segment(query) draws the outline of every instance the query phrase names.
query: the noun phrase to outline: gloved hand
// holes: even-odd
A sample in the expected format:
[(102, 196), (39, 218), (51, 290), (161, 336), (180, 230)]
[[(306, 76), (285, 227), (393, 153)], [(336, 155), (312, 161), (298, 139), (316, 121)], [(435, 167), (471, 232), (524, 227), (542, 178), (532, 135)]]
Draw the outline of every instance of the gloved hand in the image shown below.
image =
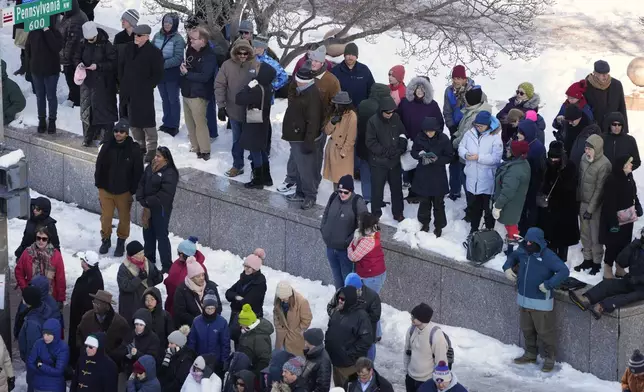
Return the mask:
[(141, 280), (146, 280), (148, 277), (148, 275), (145, 269), (140, 269), (138, 276)]
[(495, 207), (497, 206), (493, 206), (492, 213), (493, 216), (495, 220), (497, 220), (501, 217), (500, 216), (502, 210), (498, 208)]
[(255, 79), (253, 79), (248, 83), (248, 87), (252, 88), (258, 85), (258, 81)]
[(218, 114), (217, 116), (219, 121), (226, 121), (226, 119), (227, 115), (226, 110), (224, 107), (220, 107), (218, 110)]
[(336, 115), (332, 117), (330, 121), (332, 125), (335, 125), (341, 121), (342, 117), (343, 116)]
[(422, 159), (422, 165), (428, 165), (432, 163), (433, 163), (430, 157), (426, 156), (423, 156)]
[(57, 302), (59, 310), (62, 312), (64, 307), (64, 302), (60, 301), (61, 302)]
[(407, 137), (404, 135), (400, 135), (398, 139), (398, 149), (402, 151), (404, 153), (406, 150), (407, 152), (407, 146), (408, 142), (407, 141)]
[(562, 132), (556, 131), (552, 131), (553, 135), (557, 141), (564, 141)]
[(515, 282), (517, 281), (517, 277), (512, 268), (509, 268), (505, 270), (504, 273), (507, 279), (513, 282)]
[(302, 147), (301, 149), (303, 154), (307, 155), (311, 154), (314, 150), (314, 146), (313, 146), (308, 142), (306, 141), (302, 143)]
[(620, 231), (620, 227), (618, 226), (614, 226), (616, 227), (611, 227), (610, 230), (611, 233), (618, 233)]
[(541, 291), (546, 294), (547, 294), (549, 290), (546, 288), (544, 283), (541, 283), (539, 286), (540, 291)]
[(584, 211), (583, 218), (585, 220), (591, 220), (592, 218), (592, 213), (589, 213), (587, 210), (585, 213)]
[(7, 379), (8, 387), (8, 391), (10, 392), (14, 390), (15, 386), (15, 377), (11, 377)]

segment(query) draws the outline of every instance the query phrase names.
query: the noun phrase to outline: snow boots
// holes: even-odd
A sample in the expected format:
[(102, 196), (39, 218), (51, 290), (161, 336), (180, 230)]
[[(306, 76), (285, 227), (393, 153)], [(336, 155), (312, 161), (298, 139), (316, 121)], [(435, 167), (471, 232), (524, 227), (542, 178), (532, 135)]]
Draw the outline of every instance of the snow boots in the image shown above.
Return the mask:
[(37, 129), (37, 132), (42, 134), (46, 132), (47, 130), (47, 125), (45, 117), (39, 117), (39, 121)]
[(55, 134), (56, 132), (56, 119), (54, 118), (49, 118), (47, 130), (48, 135), (49, 134)]
[(594, 260), (584, 260), (582, 264), (579, 265), (574, 267), (574, 270), (578, 272), (580, 272), (583, 270), (592, 269), (595, 265), (596, 264), (592, 261)]
[(534, 354), (529, 353), (524, 351), (523, 355), (514, 359), (514, 363), (520, 365), (534, 363), (538, 362), (537, 361), (537, 356)]
[(265, 163), (262, 167), (263, 185), (266, 186), (273, 186), (273, 182), (270, 171), (270, 165), (269, 163)]
[(263, 166), (259, 167), (253, 167), (252, 170), (252, 178), (250, 182), (244, 184), (244, 187), (248, 189), (263, 189), (264, 185), (263, 175), (264, 171), (263, 170)]
[(99, 249), (99, 254), (107, 254), (108, 251), (111, 246), (111, 239), (109, 238), (101, 240), (103, 241)]
[(544, 363), (542, 367), (542, 372), (547, 373), (551, 372), (554, 370), (555, 360), (554, 358), (545, 358)]
[(124, 255), (125, 245), (125, 239), (118, 238), (117, 241), (116, 247), (114, 252), (114, 256), (117, 257), (121, 257)]

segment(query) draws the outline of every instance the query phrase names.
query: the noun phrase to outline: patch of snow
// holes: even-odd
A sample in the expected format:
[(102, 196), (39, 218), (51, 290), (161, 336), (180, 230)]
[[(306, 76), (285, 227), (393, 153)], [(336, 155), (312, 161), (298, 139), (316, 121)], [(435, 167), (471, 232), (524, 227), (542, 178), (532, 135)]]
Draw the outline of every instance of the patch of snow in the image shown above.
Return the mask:
[(5, 168), (7, 168), (18, 163), (21, 159), (25, 158), (24, 152), (20, 149), (18, 149), (4, 155), (0, 156), (0, 167)]

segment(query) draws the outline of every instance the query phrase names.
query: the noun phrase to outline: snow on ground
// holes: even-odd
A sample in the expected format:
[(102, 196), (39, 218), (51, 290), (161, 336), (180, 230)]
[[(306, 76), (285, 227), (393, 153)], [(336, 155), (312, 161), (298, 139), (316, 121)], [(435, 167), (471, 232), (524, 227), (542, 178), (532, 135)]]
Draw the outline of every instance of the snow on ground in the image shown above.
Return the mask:
[[(451, 339), (455, 350), (454, 372), (470, 392), (502, 391), (507, 392), (549, 392), (553, 390), (565, 390), (569, 392), (616, 392), (620, 390), (619, 383), (603, 381), (590, 374), (579, 372), (567, 364), (557, 364), (556, 371), (547, 375), (542, 374), (537, 364), (523, 367), (512, 364), (512, 359), (521, 354), (522, 349), (516, 346), (508, 345), (474, 331), (461, 328), (443, 326)], [(77, 252), (96, 249), (100, 246), (100, 224), (98, 215), (52, 199), (52, 216), (58, 221), (57, 226), (60, 239), (67, 281), (67, 298), (70, 298), (75, 281), (82, 273)], [(384, 304), (382, 317), (383, 339), (377, 348), (376, 367), (383, 375), (393, 383), (396, 391), (404, 391), (403, 349), (406, 331), (410, 324), (410, 314)], [(326, 329), (328, 321), (326, 306), (334, 291), (333, 287), (265, 267), (261, 270), (266, 275), (268, 289), (264, 306), (264, 315), (272, 322), (275, 289), (279, 281), (287, 280), (309, 300), (314, 317), (311, 326)], [(202, 247), (210, 277), (218, 284), (223, 304), (223, 315), (227, 320), (230, 315), (230, 308), (224, 297), (225, 291), (237, 281), (242, 270), (242, 258), (229, 252)], [(103, 275), (106, 290), (117, 295), (118, 289), (116, 278), (121, 259), (102, 257), (99, 265)], [(15, 249), (20, 243), (25, 222), (15, 219), (9, 221), (9, 250)], [(25, 373), (18, 375), (16, 392), (26, 391)], [(131, 240), (142, 240), (142, 228), (133, 225)], [(182, 238), (170, 235), (171, 247), (175, 250)], [(15, 258), (10, 251), (10, 266), (15, 267)], [(165, 297), (165, 285), (157, 286)]]
[[(565, 90), (573, 82), (584, 78), (592, 69), (593, 62), (601, 57), (611, 64), (612, 76), (622, 81), (627, 95), (636, 90), (626, 75), (626, 67), (633, 57), (638, 55), (643, 42), (638, 16), (644, 13), (644, 2), (606, 3), (600, 0), (559, 0), (546, 15), (541, 17), (534, 33), (543, 50), (540, 56), (530, 61), (510, 60), (507, 56), (499, 55), (500, 68), (490, 77), (474, 77), (499, 111), (521, 82), (531, 81), (542, 98), (540, 113), (550, 125), (565, 97)], [(415, 218), (418, 206), (405, 204), (405, 216), (410, 219), (400, 226), (393, 220), (389, 206), (383, 209), (383, 223), (399, 228), (398, 238), (410, 244), (439, 253), (459, 261), (465, 261), (465, 250), (461, 245), (469, 232), (469, 225), (462, 221), (466, 201), (462, 198), (454, 202), (446, 198), (447, 217), (449, 224), (438, 239), (432, 234), (420, 232)], [(211, 161), (198, 160), (190, 150), (185, 124), (176, 138), (160, 132), (159, 143), (170, 147), (178, 167), (192, 167), (219, 175), (231, 168), (232, 160), (230, 153), (232, 133), (220, 122), (219, 138), (212, 144)], [(360, 51), (360, 61), (369, 65), (377, 82), (387, 83), (387, 72), (394, 64), (405, 64), (407, 71), (406, 80), (410, 80), (423, 63), (422, 58), (400, 58), (401, 41), (397, 32), (382, 34), (375, 42), (357, 41)], [(120, 29), (120, 16), (125, 9), (137, 6), (142, 13), (141, 22), (150, 24), (156, 31), (159, 16), (144, 13), (153, 0), (103, 0), (96, 11), (96, 20), (112, 34)], [(271, 168), (276, 187), (284, 179), (289, 151), (289, 144), (280, 139), (286, 101), (277, 100), (271, 114), (273, 132)], [(31, 93), (30, 84), (19, 78), (15, 78), (27, 96), (27, 108), (13, 124), (16, 128), (37, 125), (35, 96)], [(7, 61), (10, 73), (19, 67), (18, 50), (12, 44), (11, 29), (9, 25), (0, 32), (0, 56)], [(79, 109), (60, 106), (57, 124), (59, 128), (82, 135)], [(440, 69), (432, 78), (435, 100), (442, 106), (444, 89), (448, 85), (450, 69)], [(644, 140), (644, 114), (630, 111), (629, 116), (631, 133), (637, 138)], [(318, 196), (318, 204), (324, 205), (332, 191), (332, 183), (323, 179)], [(569, 250), (569, 263), (571, 267), (582, 262), (581, 246), (577, 245)], [(601, 273), (593, 277), (586, 274), (572, 271), (572, 276), (592, 284), (601, 280)], [(61, 76), (58, 87), (58, 98), (61, 103), (66, 100), (67, 88)], [(504, 258), (499, 256), (485, 266), (499, 271)], [(321, 39), (326, 30), (307, 32), (305, 39)], [(157, 124), (161, 124), (162, 111), (160, 97), (156, 92)], [(640, 187), (644, 187), (644, 170), (638, 170), (634, 176)], [(233, 180), (247, 182), (250, 178), (248, 163), (245, 174)], [(546, 131), (547, 144), (553, 139), (549, 127)], [(506, 230), (500, 224), (496, 228), (503, 236)], [(643, 225), (636, 223), (635, 233)], [(386, 188), (385, 201), (390, 197)]]

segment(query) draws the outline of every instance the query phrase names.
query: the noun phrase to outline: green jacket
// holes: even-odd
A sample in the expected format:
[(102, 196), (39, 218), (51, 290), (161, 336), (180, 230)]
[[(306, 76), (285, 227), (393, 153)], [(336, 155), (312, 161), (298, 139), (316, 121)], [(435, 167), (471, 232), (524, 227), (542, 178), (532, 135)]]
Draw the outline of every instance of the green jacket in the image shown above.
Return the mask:
[(518, 158), (505, 162), (502, 166), (498, 168), (495, 177), (494, 207), (502, 210), (501, 211), (499, 222), (505, 225), (517, 225), (520, 219), (530, 182), (531, 172), (530, 166), (527, 160), (522, 158)]
[(26, 100), (20, 88), (15, 82), (8, 78), (6, 70), (7, 65), (5, 61), (1, 59), (2, 94), (3, 108), (3, 124), (7, 125), (15, 119), (16, 115), (24, 109), (26, 105)]
[(260, 377), (261, 373), (261, 370), (269, 366), (272, 350), (271, 334), (274, 332), (274, 327), (268, 320), (261, 318), (258, 325), (249, 331), (241, 335), (237, 351), (242, 352), (248, 356), (253, 365), (251, 370), (254, 372), (256, 377)]

